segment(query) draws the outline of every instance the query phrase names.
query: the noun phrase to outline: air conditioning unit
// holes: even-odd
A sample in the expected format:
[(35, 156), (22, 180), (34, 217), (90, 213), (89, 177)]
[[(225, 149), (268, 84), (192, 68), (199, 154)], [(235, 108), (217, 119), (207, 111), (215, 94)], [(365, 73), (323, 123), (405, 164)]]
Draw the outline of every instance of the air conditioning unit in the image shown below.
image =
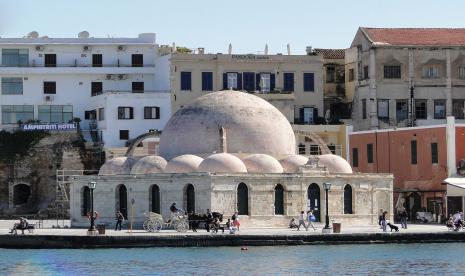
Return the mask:
[(83, 51), (86, 52), (93, 50), (92, 49), (92, 47), (87, 45), (83, 46)]
[(105, 78), (106, 80), (110, 80), (114, 79), (113, 75), (109, 74), (107, 74)]
[(126, 80), (127, 79), (127, 75), (125, 74), (119, 74), (117, 77), (118, 80)]
[(54, 99), (53, 95), (45, 95), (44, 98), (45, 101), (49, 102), (54, 100)]
[(119, 45), (117, 48), (118, 51), (125, 51), (126, 50), (126, 46), (124, 45)]
[(44, 51), (44, 46), (42, 45), (36, 45), (35, 48), (36, 51), (40, 51), (40, 52)]

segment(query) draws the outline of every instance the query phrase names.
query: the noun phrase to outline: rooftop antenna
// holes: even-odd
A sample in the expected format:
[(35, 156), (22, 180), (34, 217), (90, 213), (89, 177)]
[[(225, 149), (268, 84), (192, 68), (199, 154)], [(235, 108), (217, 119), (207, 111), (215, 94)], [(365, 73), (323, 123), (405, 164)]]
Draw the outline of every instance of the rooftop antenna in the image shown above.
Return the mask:
[(291, 55), (291, 51), (290, 44), (289, 42), (287, 45), (287, 54), (290, 55)]
[(176, 52), (176, 45), (174, 41), (172, 44), (172, 53)]
[(228, 52), (228, 54), (232, 54), (232, 45), (233, 44), (229, 43)]
[(265, 44), (265, 48), (264, 53), (266, 55), (268, 55), (268, 44)]

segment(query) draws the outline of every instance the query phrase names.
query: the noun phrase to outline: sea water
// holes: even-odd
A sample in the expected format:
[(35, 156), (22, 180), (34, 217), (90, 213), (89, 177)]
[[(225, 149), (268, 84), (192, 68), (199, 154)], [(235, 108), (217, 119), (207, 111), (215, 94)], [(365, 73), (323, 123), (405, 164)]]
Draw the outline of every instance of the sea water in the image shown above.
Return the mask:
[(444, 244), (390, 244), (356, 245), (317, 245), (295, 246), (253, 247), (242, 250), (238, 247), (174, 248), (98, 249), (41, 249), (36, 250), (26, 249), (22, 250), (0, 249), (0, 274), (23, 275), (27, 274), (42, 275), (196, 275), (305, 275), (313, 274), (326, 275), (373, 275), (432, 274), (465, 275), (465, 243), (446, 243)]

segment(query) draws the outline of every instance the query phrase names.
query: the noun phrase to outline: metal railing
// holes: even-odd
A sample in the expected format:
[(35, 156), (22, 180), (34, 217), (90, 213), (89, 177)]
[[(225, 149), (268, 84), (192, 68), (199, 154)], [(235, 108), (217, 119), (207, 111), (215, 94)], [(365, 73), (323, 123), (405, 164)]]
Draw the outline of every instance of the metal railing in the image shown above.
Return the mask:
[(96, 96), (104, 94), (143, 94), (148, 93), (146, 94), (159, 93), (170, 93), (170, 90), (104, 90), (104, 91), (93, 93), (92, 96)]
[(7, 65), (1, 64), (0, 67), (19, 68), (43, 68), (66, 67), (75, 67), (96, 68), (100, 68), (104, 67), (108, 68), (108, 67), (112, 68), (119, 67), (132, 68), (155, 67), (155, 65), (153, 64), (123, 64), (118, 61), (119, 62), (113, 63), (100, 64), (84, 63), (77, 63), (77, 61), (73, 62), (75, 63), (52, 64), (46, 64), (42, 63), (38, 64), (34, 62), (22, 65)]

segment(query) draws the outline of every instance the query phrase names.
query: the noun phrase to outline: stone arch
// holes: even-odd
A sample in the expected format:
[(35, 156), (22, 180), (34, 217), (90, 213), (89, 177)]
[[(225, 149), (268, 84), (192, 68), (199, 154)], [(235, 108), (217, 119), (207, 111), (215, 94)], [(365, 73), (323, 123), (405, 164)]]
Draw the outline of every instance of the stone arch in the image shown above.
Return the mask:
[(142, 134), (137, 137), (129, 143), (128, 148), (125, 155), (127, 157), (132, 157), (136, 147), (144, 140), (148, 138), (159, 138), (161, 134), (161, 131), (160, 131), (156, 130), (158, 131), (149, 132)]
[(308, 204), (308, 206), (306, 206), (312, 210), (317, 222), (321, 221), (320, 213), (321, 215), (321, 194), (319, 185), (315, 183), (313, 183), (308, 186), (307, 192)]
[(237, 187), (237, 210), (239, 215), (249, 215), (249, 194), (247, 185), (245, 183), (241, 182)]
[(90, 188), (87, 186), (83, 186), (81, 189), (81, 214), (82, 216), (86, 216), (91, 210), (91, 195)]
[(161, 200), (160, 189), (158, 185), (154, 184), (150, 186), (149, 197), (150, 201), (149, 199), (150, 204), (149, 209), (150, 211), (156, 213), (161, 214)]
[(319, 135), (316, 134), (308, 131), (296, 130), (294, 130), (295, 135), (299, 137), (304, 137), (305, 139), (309, 139), (319, 146), (320, 150), (321, 150), (321, 154), (332, 154), (331, 150), (330, 150), (326, 144)]
[(13, 186), (13, 204), (16, 205), (23, 205), (28, 203), (31, 196), (31, 188), (29, 185), (22, 183)]
[(274, 210), (275, 215), (283, 215), (285, 214), (284, 203), (284, 188), (281, 184), (277, 184), (274, 189), (274, 205), (275, 209)]
[(127, 194), (127, 189), (125, 185), (123, 184), (121, 184), (117, 186), (115, 190), (116, 207), (116, 211), (120, 211), (123, 215), (125, 219), (128, 219), (128, 215)]
[(186, 185), (184, 189), (184, 210), (188, 213), (195, 212), (196, 210), (195, 193), (195, 189), (194, 185), (189, 183), (189, 184)]
[(346, 184), (344, 187), (344, 201), (343, 199), (344, 205), (344, 214), (353, 214), (353, 190), (351, 185), (350, 184)]

